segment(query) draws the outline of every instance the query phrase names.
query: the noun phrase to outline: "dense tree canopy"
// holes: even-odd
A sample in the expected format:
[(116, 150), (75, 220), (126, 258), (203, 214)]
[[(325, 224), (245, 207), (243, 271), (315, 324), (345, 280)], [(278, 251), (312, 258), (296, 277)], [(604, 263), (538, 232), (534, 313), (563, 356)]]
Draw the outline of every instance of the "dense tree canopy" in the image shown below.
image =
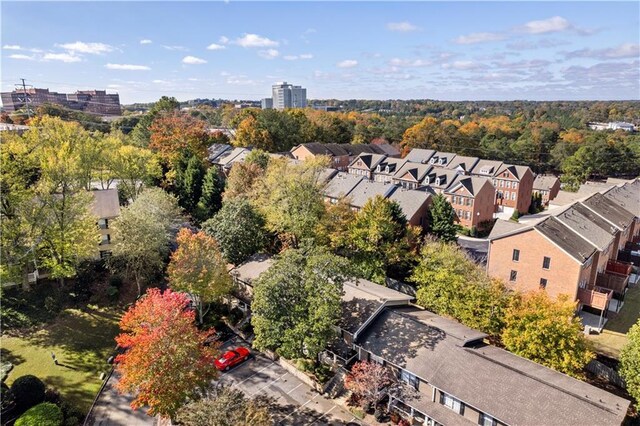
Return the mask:
[(454, 209), (444, 195), (438, 194), (433, 197), (431, 205), (429, 209), (429, 232), (444, 242), (455, 242), (457, 239), (457, 228), (455, 222), (456, 215)]
[(271, 267), (261, 275), (254, 285), (254, 297), (252, 305), (253, 315), (251, 319), (255, 334), (254, 346), (261, 350), (269, 349), (275, 351), (286, 358), (308, 358), (315, 359), (335, 334), (335, 329), (341, 314), (342, 283), (348, 278), (350, 269), (348, 261), (329, 253), (323, 249), (315, 248), (310, 250), (296, 249), (288, 249), (279, 256)]
[(622, 349), (620, 356), (620, 373), (625, 381), (626, 387), (628, 392), (636, 401), (636, 406), (640, 406), (640, 319), (630, 329), (627, 333), (627, 342)]

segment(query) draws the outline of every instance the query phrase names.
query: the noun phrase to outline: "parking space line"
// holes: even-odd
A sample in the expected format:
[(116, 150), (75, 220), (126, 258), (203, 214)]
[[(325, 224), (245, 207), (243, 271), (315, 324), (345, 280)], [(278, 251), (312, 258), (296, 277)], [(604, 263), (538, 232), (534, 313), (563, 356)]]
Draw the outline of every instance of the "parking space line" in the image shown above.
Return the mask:
[(288, 395), (290, 394), (304, 384), (302, 383), (301, 383), (289, 391), (285, 393)]
[(337, 407), (338, 406), (334, 404), (331, 408), (324, 413), (311, 423), (308, 425), (310, 426), (317, 422), (318, 421), (323, 418), (327, 415)]
[(236, 385), (239, 385), (244, 382), (263, 371), (269, 367), (274, 364), (274, 362), (270, 362), (272, 363), (266, 366), (260, 370), (254, 373), (250, 376), (240, 382), (236, 383)]
[(307, 405), (312, 401), (320, 395), (318, 394), (317, 394), (302, 405), (293, 411), (288, 415), (281, 420), (280, 419), (280, 423), (281, 423), (285, 420), (290, 417), (298, 411), (305, 407)]
[(257, 391), (250, 394), (248, 395), (251, 396), (252, 396), (258, 393), (264, 389), (270, 386), (279, 380), (289, 372), (286, 372), (273, 380), (263, 387), (257, 390)]

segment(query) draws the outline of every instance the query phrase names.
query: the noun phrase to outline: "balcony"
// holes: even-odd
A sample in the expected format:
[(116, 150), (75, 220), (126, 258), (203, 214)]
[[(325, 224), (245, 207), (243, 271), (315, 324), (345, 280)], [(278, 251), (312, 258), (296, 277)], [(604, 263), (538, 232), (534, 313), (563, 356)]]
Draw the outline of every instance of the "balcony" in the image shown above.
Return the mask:
[(622, 296), (624, 295), (629, 283), (629, 275), (624, 275), (611, 272), (607, 271), (603, 273), (598, 273), (596, 280), (596, 286), (602, 288), (614, 291), (617, 295)]
[(631, 274), (632, 270), (632, 266), (631, 263), (614, 260), (609, 260), (606, 267), (606, 271), (614, 274), (625, 275), (627, 276)]
[(580, 288), (578, 290), (578, 301), (585, 306), (592, 307), (601, 310), (606, 310), (610, 301), (612, 300), (613, 291), (609, 289), (598, 287), (590, 288), (592, 289)]

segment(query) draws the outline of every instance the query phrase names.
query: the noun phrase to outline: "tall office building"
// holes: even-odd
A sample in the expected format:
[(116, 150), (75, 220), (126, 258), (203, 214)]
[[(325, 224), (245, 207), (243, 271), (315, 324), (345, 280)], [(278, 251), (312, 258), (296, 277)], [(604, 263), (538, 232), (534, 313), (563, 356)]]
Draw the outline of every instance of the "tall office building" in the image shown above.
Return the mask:
[[(304, 108), (307, 106), (306, 89), (299, 86), (294, 86), (285, 82), (281, 82), (272, 86), (272, 108), (281, 110), (287, 108)], [(263, 99), (263, 106), (268, 105), (268, 101), (265, 102), (268, 98)]]

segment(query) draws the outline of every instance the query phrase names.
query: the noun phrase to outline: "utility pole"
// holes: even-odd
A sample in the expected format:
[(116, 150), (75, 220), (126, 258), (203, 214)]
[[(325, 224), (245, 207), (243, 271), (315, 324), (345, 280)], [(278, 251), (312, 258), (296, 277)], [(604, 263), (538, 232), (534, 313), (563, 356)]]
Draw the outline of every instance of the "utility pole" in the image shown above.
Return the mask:
[(19, 79), (23, 82), (22, 83), (23, 92), (25, 104), (26, 105), (28, 118), (31, 118), (30, 99), (27, 93), (26, 85), (24, 77)]

